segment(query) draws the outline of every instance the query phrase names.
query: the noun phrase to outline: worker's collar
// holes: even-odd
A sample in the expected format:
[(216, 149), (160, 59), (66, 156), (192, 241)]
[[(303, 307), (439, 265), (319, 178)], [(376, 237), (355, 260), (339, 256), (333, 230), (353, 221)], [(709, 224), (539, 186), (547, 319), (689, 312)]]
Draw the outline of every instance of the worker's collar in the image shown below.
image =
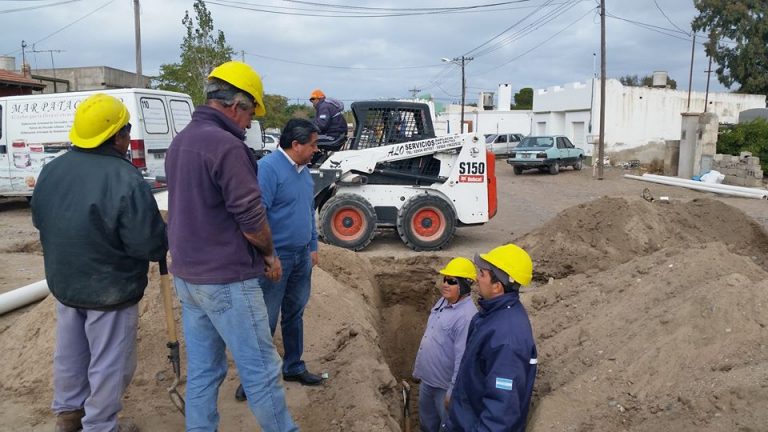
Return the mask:
[(298, 165), (282, 147), (278, 147), (278, 151), (284, 155), (294, 168), (295, 169), (297, 173), (301, 173), (304, 168), (305, 170), (306, 166), (307, 165)]

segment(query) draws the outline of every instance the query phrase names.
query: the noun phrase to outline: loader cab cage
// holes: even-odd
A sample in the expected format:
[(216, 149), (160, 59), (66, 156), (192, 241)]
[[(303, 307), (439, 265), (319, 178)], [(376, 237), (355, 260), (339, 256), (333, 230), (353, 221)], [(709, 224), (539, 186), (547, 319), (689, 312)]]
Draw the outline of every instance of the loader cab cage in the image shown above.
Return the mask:
[(393, 101), (367, 101), (353, 103), (351, 107), (355, 121), (355, 133), (350, 148), (359, 150), (436, 137), (428, 105), (420, 103)]

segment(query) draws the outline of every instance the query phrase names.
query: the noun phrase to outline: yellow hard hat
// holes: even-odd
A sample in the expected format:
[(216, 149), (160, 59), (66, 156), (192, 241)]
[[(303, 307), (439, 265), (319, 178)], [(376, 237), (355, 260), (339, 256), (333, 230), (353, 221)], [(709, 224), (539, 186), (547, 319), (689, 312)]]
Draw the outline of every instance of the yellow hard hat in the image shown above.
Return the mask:
[(69, 139), (73, 145), (82, 148), (93, 148), (97, 147), (114, 135), (129, 122), (130, 115), (126, 107), (120, 100), (107, 94), (97, 93), (80, 102), (76, 110), (73, 124), (69, 134)]
[(476, 280), (476, 269), (473, 263), (468, 259), (463, 257), (459, 257), (451, 260), (444, 268), (439, 271), (439, 273), (448, 276), (460, 277), (469, 279)]
[(259, 74), (247, 64), (239, 61), (229, 61), (213, 69), (207, 78), (218, 78), (244, 91), (252, 96), (256, 103), (255, 116), (264, 116), (266, 112), (263, 101), (263, 85)]
[(484, 260), (506, 273), (510, 278), (524, 286), (528, 285), (532, 278), (533, 266), (532, 261), (527, 252), (518, 246), (510, 243), (493, 249), (485, 254), (480, 254), (480, 258)]

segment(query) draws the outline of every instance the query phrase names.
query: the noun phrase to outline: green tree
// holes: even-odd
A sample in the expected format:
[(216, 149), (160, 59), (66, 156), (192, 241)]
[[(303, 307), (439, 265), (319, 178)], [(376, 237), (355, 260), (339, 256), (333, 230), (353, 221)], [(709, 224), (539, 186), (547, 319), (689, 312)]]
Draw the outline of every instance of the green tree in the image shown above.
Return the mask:
[(763, 119), (757, 119), (750, 122), (735, 125), (724, 130), (719, 134), (717, 144), (717, 153), (724, 154), (738, 155), (741, 151), (749, 151), (755, 156), (760, 158), (762, 170), (768, 172), (768, 122)]
[(709, 36), (706, 46), (706, 52), (717, 64), (716, 73), (719, 81), (728, 88), (738, 84), (738, 93), (768, 94), (768, 3), (764, 0), (694, 0), (694, 5), (700, 12), (691, 25), (694, 31), (707, 31)]
[(532, 109), (533, 95), (533, 89), (529, 87), (530, 88), (523, 88), (518, 92), (514, 95), (514, 105), (513, 109), (520, 110), (527, 110)]
[(224, 33), (220, 30), (215, 31), (212, 17), (203, 0), (195, 0), (193, 6), (195, 13), (196, 19), (191, 18), (187, 10), (181, 24), (186, 28), (186, 34), (180, 46), (181, 54), (179, 63), (166, 64), (160, 65), (160, 74), (157, 80), (157, 88), (181, 92), (189, 94), (196, 105), (203, 103), (205, 98), (204, 91), (204, 86), (208, 75), (213, 68), (232, 59), (233, 48), (227, 44)]
[[(652, 75), (646, 75), (641, 78), (637, 75), (628, 75), (620, 76), (619, 80), (624, 86), (641, 87), (653, 87), (653, 79)], [(677, 82), (673, 78), (667, 77), (666, 85), (671, 89), (677, 89)]]

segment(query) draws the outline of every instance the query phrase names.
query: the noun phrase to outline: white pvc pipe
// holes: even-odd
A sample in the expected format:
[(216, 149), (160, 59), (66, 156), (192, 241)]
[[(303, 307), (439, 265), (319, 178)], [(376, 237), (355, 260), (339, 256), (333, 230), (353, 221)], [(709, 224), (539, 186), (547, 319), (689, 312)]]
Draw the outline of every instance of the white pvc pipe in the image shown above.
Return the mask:
[(42, 280), (2, 294), (0, 294), (0, 315), (1, 315), (34, 302), (44, 299), (50, 292), (46, 280)]
[(766, 196), (758, 193), (731, 190), (700, 182), (693, 182), (699, 184), (691, 184), (678, 181), (685, 179), (660, 178), (656, 178), (626, 174), (623, 177), (630, 179), (644, 181), (661, 184), (684, 187), (691, 189), (702, 191), (741, 197), (759, 199), (766, 199)]
[(643, 177), (648, 178), (667, 179), (675, 181), (681, 184), (700, 185), (705, 185), (725, 190), (736, 191), (756, 194), (768, 197), (768, 190), (761, 188), (756, 188), (714, 183), (709, 183), (686, 179), (652, 174), (644, 174)]

